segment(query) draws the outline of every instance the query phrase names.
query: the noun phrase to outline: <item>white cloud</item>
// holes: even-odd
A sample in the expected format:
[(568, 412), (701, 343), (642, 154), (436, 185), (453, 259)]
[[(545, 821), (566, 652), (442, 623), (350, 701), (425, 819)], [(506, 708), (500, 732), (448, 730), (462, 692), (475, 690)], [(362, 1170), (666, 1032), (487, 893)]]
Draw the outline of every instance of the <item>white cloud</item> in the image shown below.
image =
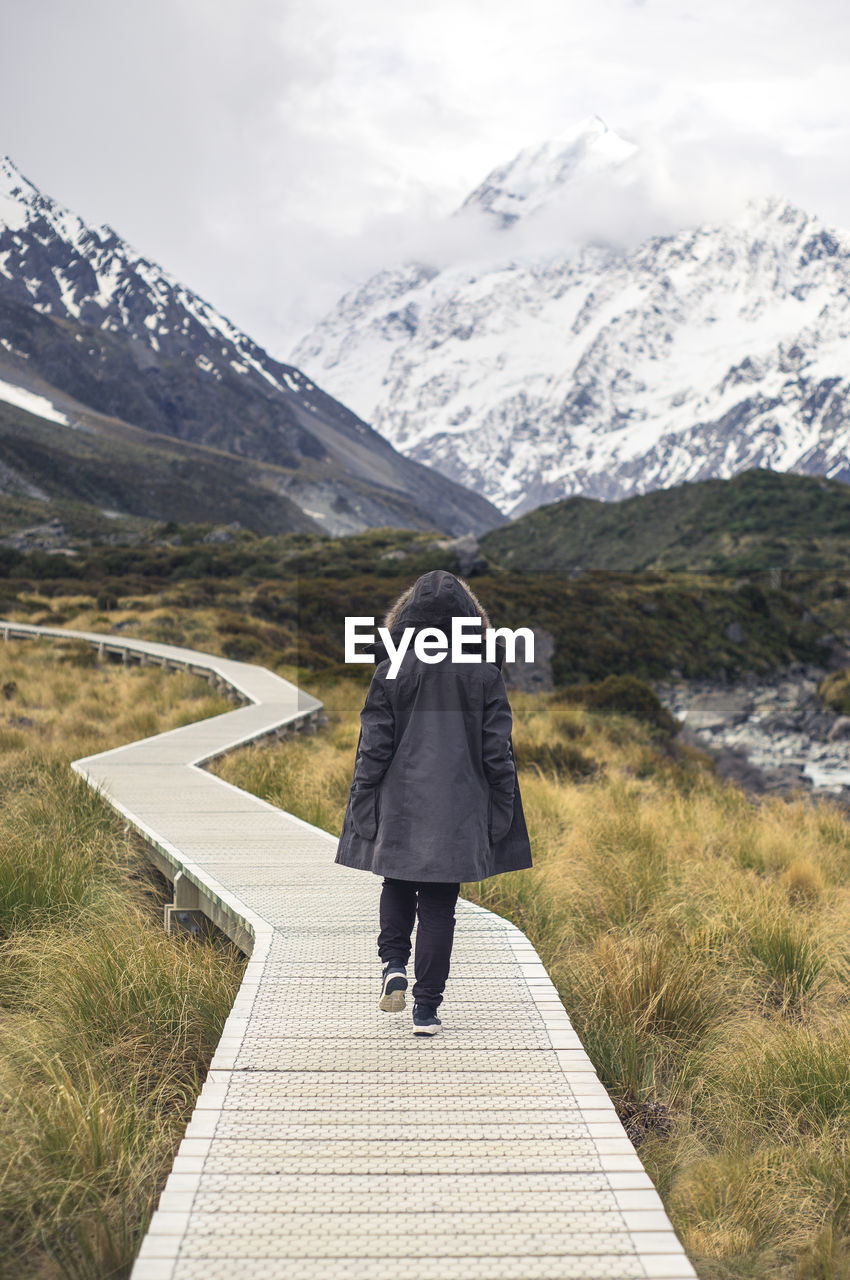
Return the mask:
[(461, 231), (442, 220), (489, 171), (524, 147), (596, 112), (615, 130), (641, 143), (643, 169), (627, 203), (611, 204), (603, 188), (588, 189), (571, 233), (580, 234), (583, 221), (625, 238), (724, 210), (749, 195), (775, 189), (834, 222), (850, 226), (850, 14), (839, 0), (717, 0), (710, 6), (690, 0), (522, 0), (429, 0), (243, 0), (237, 7), (228, 0), (84, 0), (71, 7), (62, 0), (7, 0), (0, 63), (0, 103), (8, 129), (3, 144), (28, 176), (90, 220), (108, 222), (265, 342), (280, 350), (343, 292), (385, 262), (416, 250), (459, 255)]

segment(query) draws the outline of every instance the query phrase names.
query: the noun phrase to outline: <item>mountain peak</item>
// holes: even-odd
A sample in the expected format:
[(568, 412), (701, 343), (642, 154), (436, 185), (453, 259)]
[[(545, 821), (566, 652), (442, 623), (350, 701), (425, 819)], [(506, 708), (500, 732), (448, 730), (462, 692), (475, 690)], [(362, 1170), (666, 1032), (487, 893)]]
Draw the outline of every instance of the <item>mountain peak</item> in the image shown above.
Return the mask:
[(582, 119), (578, 124), (564, 126), (550, 137), (549, 142), (571, 143), (579, 138), (590, 138), (612, 132), (602, 117), (597, 113), (593, 113)]
[(20, 171), (8, 155), (0, 156), (0, 235), (5, 228), (11, 231), (17, 231), (25, 227), (31, 215), (32, 208), (39, 195), (38, 189), (22, 175)]
[(523, 149), (508, 163), (491, 171), (484, 180), (464, 201), (459, 210), (483, 210), (497, 218), (504, 228), (545, 204), (568, 184), (601, 170), (616, 168), (637, 152), (638, 148), (611, 129), (597, 113), (586, 117), (577, 124), (567, 126), (541, 144)]
[(9, 155), (2, 155), (0, 159), (0, 196), (19, 200), (28, 199), (38, 194), (38, 190), (20, 171)]

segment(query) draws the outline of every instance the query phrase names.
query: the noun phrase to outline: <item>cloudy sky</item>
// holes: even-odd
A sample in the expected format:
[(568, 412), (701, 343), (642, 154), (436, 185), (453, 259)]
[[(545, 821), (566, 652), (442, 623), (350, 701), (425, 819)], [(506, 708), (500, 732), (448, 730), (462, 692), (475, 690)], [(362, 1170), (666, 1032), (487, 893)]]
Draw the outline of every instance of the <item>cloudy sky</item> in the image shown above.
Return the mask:
[[(777, 191), (840, 227), (850, 225), (850, 14), (840, 0), (539, 0), (276, 0), (4, 0), (0, 53), (1, 147), (34, 183), (93, 223), (108, 223), (280, 355), (345, 291), (377, 269), (439, 242), (445, 218), (489, 171), (518, 152), (597, 114), (646, 156), (639, 226), (650, 230), (720, 213), (752, 195)], [(635, 209), (601, 210), (635, 225)]]

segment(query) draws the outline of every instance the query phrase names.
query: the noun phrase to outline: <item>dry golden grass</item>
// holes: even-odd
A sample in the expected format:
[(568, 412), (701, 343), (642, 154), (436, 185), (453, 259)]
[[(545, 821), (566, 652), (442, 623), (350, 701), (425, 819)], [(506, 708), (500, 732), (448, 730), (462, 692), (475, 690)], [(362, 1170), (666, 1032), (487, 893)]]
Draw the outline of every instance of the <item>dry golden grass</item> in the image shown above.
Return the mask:
[[(520, 769), (522, 796), (534, 854), (534, 868), (463, 887), (465, 895), (512, 919), (525, 930), (540, 953), (600, 1076), (620, 1109), (702, 1280), (836, 1280), (850, 1275), (850, 825), (836, 805), (799, 796), (752, 802), (736, 785), (718, 780), (699, 752), (683, 749), (671, 754), (649, 728), (626, 717), (560, 704), (544, 695), (512, 695), (516, 754), (554, 762)], [(325, 701), (330, 723), (322, 735), (239, 751), (218, 766), (221, 775), (336, 834), (340, 830), (349, 788), (365, 690), (352, 685), (314, 683), (310, 690)], [(597, 765), (582, 781), (572, 775), (572, 756), (549, 749), (566, 743)]]
[(122, 820), (68, 768), (70, 759), (226, 710), (229, 704), (198, 677), (145, 668), (93, 665), (94, 650), (73, 644), (24, 641), (0, 645), (0, 1203), (0, 1273), (9, 1280), (99, 1279), (127, 1276), (241, 978), (244, 960), (232, 947), (166, 936), (161, 923), (162, 893)]

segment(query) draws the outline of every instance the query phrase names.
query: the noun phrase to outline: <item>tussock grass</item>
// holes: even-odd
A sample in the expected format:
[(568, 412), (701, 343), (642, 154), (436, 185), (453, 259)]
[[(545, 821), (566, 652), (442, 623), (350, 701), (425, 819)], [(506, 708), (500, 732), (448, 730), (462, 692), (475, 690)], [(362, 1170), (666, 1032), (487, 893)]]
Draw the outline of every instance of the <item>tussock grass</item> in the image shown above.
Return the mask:
[(244, 959), (229, 945), (165, 936), (161, 920), (162, 889), (119, 815), (68, 768), (68, 760), (229, 708), (201, 678), (146, 668), (91, 665), (90, 654), (72, 646), (15, 642), (0, 646), (0, 714), (21, 726), (7, 733), (0, 764), (0, 1271), (4, 1278), (97, 1280), (127, 1275), (241, 979)]
[[(513, 694), (511, 698), (524, 806), (536, 863), (531, 869), (463, 887), (464, 895), (515, 921), (536, 945), (595, 1066), (616, 1104), (695, 1266), (705, 1280), (836, 1280), (850, 1275), (850, 825), (837, 805), (799, 795), (751, 800), (736, 785), (720, 780), (701, 752), (674, 743), (648, 721), (552, 696)], [(330, 721), (324, 734), (241, 751), (219, 764), (218, 773), (336, 834), (340, 829), (349, 788), (365, 688), (330, 682), (313, 690), (324, 700)], [(585, 774), (543, 765), (546, 746), (575, 748), (596, 767)]]

